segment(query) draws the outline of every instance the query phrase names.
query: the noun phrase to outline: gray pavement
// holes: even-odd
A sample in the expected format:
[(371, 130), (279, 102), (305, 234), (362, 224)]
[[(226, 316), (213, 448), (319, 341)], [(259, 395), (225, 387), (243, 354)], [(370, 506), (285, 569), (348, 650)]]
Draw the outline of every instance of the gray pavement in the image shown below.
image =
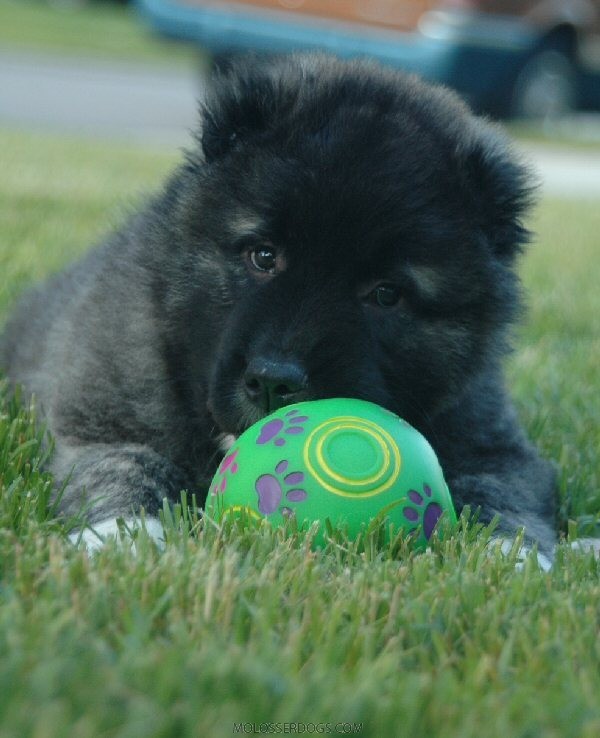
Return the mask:
[(200, 71), (182, 68), (154, 68), (139, 64), (116, 63), (102, 60), (60, 57), (51, 55), (17, 53), (0, 50), (0, 125), (35, 130), (120, 139), (129, 141), (177, 147), (188, 142), (190, 129), (195, 126), (197, 118), (197, 100), (202, 91)]
[[(0, 49), (0, 126), (118, 139), (141, 144), (178, 148), (189, 143), (191, 130), (197, 125), (197, 100), (201, 97), (204, 86), (199, 65), (197, 69), (153, 67), (147, 65), (16, 52)], [(600, 199), (600, 149), (579, 149), (553, 148), (543, 145), (518, 143), (519, 148), (538, 174), (545, 194)]]
[(521, 143), (517, 146), (523, 153), (524, 157), (532, 166), (541, 182), (543, 193), (549, 195), (559, 195), (563, 197), (600, 199), (600, 149), (585, 149), (553, 148), (547, 145), (539, 144), (525, 144)]

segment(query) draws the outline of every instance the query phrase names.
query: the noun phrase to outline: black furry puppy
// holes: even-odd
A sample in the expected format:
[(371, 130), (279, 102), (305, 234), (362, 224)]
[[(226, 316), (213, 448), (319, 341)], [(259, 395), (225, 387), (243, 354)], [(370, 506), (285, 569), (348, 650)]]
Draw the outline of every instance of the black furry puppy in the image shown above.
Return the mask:
[(61, 506), (66, 513), (80, 510), (84, 499), (91, 504), (90, 520), (106, 533), (117, 516), (131, 517), (143, 506), (149, 516), (156, 515), (164, 496), (175, 500), (183, 487), (204, 494), (229, 434), (237, 434), (269, 411), (292, 401), (344, 395), (377, 402), (402, 416), (428, 437), (439, 456), (457, 507), (480, 508), (482, 522), (501, 514), (500, 531), (509, 535), (521, 526), (548, 556), (555, 542), (553, 472), (524, 437), (503, 384), (500, 364), (507, 347), (507, 328), (519, 311), (519, 289), (513, 263), (528, 235), (520, 220), (531, 198), (527, 177), (498, 131), (472, 115), (454, 94), (364, 61), (345, 63), (323, 57), (298, 56), (276, 62), (239, 66), (217, 79), (205, 105), (199, 142), (154, 201), (81, 261), (24, 298), (6, 329), (0, 347), (0, 367), (37, 397), (57, 446), (50, 468), (58, 481), (70, 478)]

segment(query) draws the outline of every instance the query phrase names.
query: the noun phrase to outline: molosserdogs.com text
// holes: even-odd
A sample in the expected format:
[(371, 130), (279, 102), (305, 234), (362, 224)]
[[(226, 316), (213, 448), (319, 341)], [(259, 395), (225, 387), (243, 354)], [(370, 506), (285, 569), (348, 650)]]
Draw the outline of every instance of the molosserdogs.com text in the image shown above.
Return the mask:
[(363, 729), (363, 723), (340, 722), (334, 723), (323, 722), (319, 723), (285, 722), (264, 722), (260, 723), (244, 722), (233, 723), (233, 733), (245, 735), (260, 734), (295, 734), (299, 735), (314, 734), (334, 734), (357, 735), (361, 733)]

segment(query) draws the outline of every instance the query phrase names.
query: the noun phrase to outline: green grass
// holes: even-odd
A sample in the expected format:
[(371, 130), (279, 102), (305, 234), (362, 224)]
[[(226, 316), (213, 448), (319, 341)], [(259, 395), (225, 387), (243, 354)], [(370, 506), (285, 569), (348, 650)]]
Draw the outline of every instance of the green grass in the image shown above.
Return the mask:
[(161, 178), (177, 160), (175, 154), (105, 143), (30, 136), (5, 131), (1, 133), (3, 174), (0, 180), (0, 232), (2, 236), (0, 247), (0, 319), (8, 304), (25, 284), (57, 269), (122, 219), (140, 196), (158, 186)]
[(597, 202), (571, 202), (549, 201), (539, 208), (531, 225), (539, 236), (523, 264), (522, 274), (528, 292), (530, 313), (518, 336), (517, 351), (509, 366), (509, 377), (530, 433), (545, 454), (559, 463), (563, 529), (567, 518), (577, 521), (581, 529), (600, 536), (600, 394), (598, 390), (598, 368), (600, 364), (600, 295), (597, 287), (600, 275), (597, 257), (598, 233), (600, 229), (600, 209)]
[(155, 36), (136, 14), (132, 6), (121, 6), (111, 2), (99, 2), (84, 6), (66, 3), (62, 6), (38, 0), (0, 0), (0, 48), (31, 51), (103, 57), (117, 60), (175, 64), (198, 64), (200, 55), (197, 49)]
[[(488, 532), (462, 526), (451, 539), (435, 540), (431, 554), (412, 555), (404, 543), (380, 548), (336, 544), (315, 553), (300, 535), (266, 529), (241, 533), (206, 527), (177, 507), (165, 520), (169, 542), (162, 553), (141, 533), (136, 553), (110, 544), (94, 558), (70, 545), (48, 506), (51, 480), (41, 466), (48, 440), (35, 421), (35, 408), (22, 407), (0, 392), (0, 738), (197, 737), (234, 735), (234, 723), (274, 723), (273, 729), (290, 732), (295, 724), (329, 724), (334, 736), (337, 723), (363, 726), (355, 735), (460, 738), (600, 736), (600, 562), (561, 547), (554, 571), (543, 575), (532, 563), (515, 573), (514, 561), (484, 554)], [(530, 291), (530, 319), (518, 334), (508, 373), (525, 424), (543, 452), (561, 464), (561, 527), (571, 520), (593, 532), (600, 505), (599, 433), (600, 299), (598, 295), (597, 237), (600, 213), (596, 203), (544, 201), (531, 220), (540, 237), (523, 262), (524, 282)], [(0, 321), (25, 285), (59, 268), (120, 219), (143, 193), (155, 187), (176, 160), (165, 153), (0, 131)]]

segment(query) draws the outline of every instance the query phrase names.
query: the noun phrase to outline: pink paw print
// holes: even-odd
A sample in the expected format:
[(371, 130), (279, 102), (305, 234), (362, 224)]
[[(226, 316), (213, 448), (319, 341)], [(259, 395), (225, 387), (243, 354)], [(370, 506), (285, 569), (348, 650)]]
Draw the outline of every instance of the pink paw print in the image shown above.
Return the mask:
[(211, 495), (223, 494), (226, 490), (228, 479), (228, 475), (232, 475), (236, 474), (239, 468), (236, 458), (239, 451), (239, 449), (237, 449), (224, 458), (218, 470), (219, 477), (211, 489)]

